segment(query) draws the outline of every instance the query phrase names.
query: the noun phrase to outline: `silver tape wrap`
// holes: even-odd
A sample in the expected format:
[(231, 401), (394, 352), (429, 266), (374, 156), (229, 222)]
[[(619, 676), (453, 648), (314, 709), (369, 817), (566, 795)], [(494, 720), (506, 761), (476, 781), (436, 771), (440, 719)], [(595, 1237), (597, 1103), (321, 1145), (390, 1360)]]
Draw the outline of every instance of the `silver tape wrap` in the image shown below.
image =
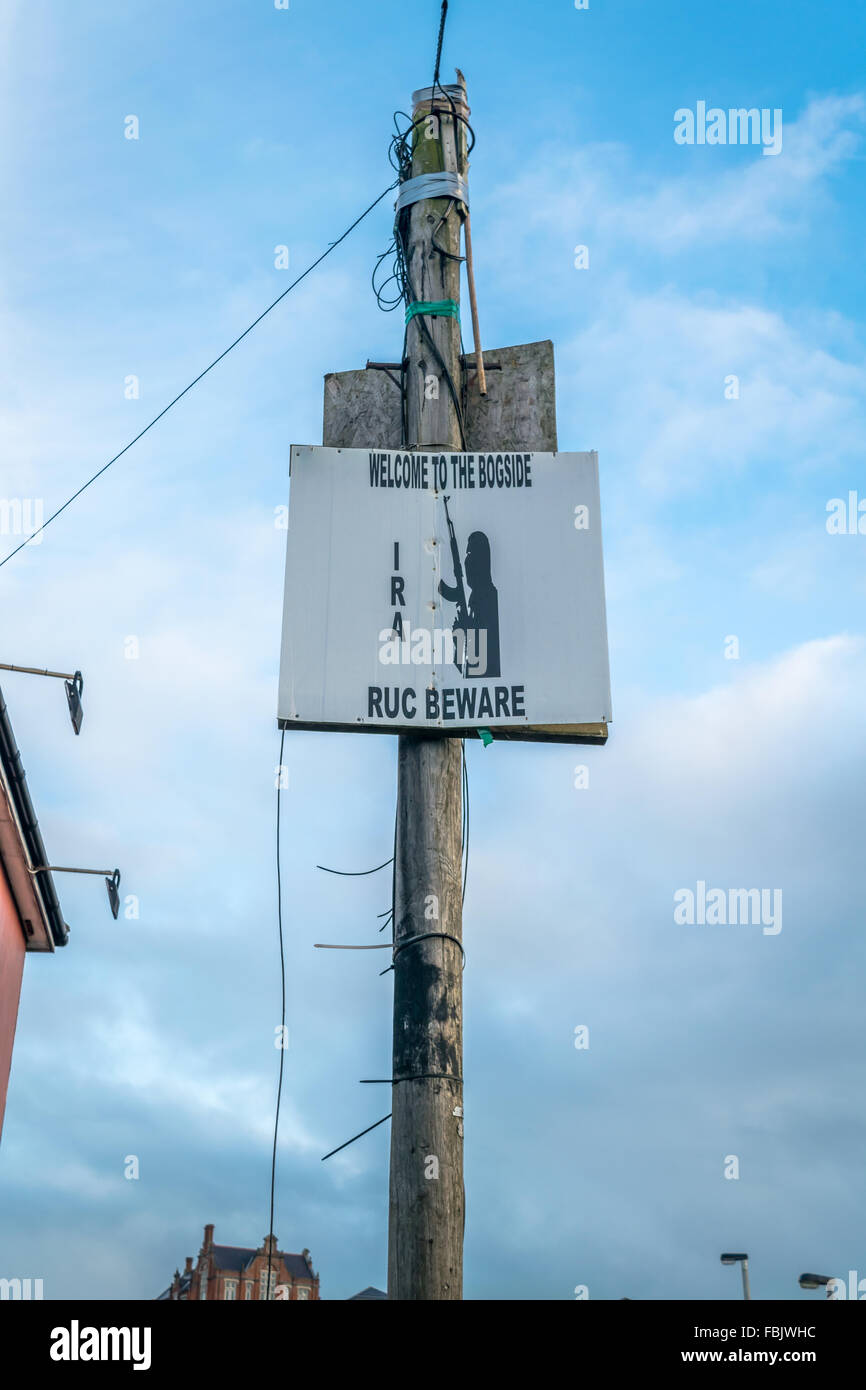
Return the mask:
[(421, 200), (439, 197), (447, 197), (454, 198), (462, 202), (468, 207), (468, 182), (455, 172), (438, 172), (421, 175), (407, 180), (400, 185), (396, 206), (398, 212), (408, 206)]
[[(445, 84), (437, 83), (435, 89), (435, 103), (447, 113), (452, 103), (467, 114), (469, 113), (466, 90), (464, 86), (457, 84)], [(434, 87), (425, 87), (412, 93), (413, 108), (422, 103), (431, 103), (434, 99)]]

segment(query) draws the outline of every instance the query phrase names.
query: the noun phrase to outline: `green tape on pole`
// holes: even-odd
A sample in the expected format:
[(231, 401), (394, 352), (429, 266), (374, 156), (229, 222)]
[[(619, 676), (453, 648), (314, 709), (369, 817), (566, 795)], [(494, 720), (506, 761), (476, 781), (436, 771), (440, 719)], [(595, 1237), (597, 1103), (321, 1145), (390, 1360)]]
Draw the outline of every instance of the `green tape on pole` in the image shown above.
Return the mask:
[(419, 301), (408, 305), (406, 309), (405, 321), (407, 325), (413, 317), (419, 314), (442, 317), (452, 317), (459, 321), (460, 315), (458, 302), (448, 299), (434, 302)]
[(479, 736), (482, 742), (485, 747), (493, 742), (493, 736), (490, 730), (485, 728), (479, 728), (478, 731)]

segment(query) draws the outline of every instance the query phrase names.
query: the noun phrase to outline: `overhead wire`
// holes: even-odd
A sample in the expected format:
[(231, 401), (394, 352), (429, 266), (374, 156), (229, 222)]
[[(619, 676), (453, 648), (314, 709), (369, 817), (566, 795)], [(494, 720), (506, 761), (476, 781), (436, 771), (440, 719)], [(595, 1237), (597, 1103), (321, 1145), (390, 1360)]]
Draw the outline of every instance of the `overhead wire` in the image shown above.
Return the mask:
[(438, 83), (445, 28), (448, 10), (448, 0), (442, 0), (439, 32), (438, 34), (434, 73), (434, 87)]
[(318, 870), (341, 876), (366, 876), (379, 871), (393, 862), (390, 858), (382, 864), (374, 868), (362, 871), (344, 871), (320, 865), (316, 866)]
[(463, 811), (462, 842), (462, 858), (463, 862), (462, 885), (462, 896), (461, 901), (465, 903), (466, 890), (468, 878), (469, 856), (469, 782), (465, 743), (465, 740), (461, 742)]
[(271, 1298), (271, 1275), (272, 1263), (276, 1165), (276, 1158), (286, 1044), (286, 982), (282, 906), (280, 837), (282, 775), (285, 732), (284, 727), (281, 731), (279, 763), (277, 781), (276, 830), (276, 870), (281, 989), (281, 1019), (279, 1075), (275, 1115), (270, 1188), (269, 1232), (266, 1298)]
[[(429, 113), (412, 120), (406, 112), (394, 112), (395, 131), (389, 145), (389, 160), (401, 184), (412, 177), (412, 144), (416, 129), (437, 114), (434, 109), (437, 86), (448, 102), (456, 136), (458, 120), (465, 125), (470, 139), (466, 151), (467, 159), (475, 144), (475, 133), (468, 119), (458, 110), (451, 94), (440, 82), (441, 53), (448, 8), (447, 0), (443, 0), (437, 44)], [(397, 210), (391, 243), (377, 259), (372, 276), (373, 290), (379, 306), (384, 312), (391, 312), (404, 302), (407, 306), (420, 302), (409, 271), (405, 233), (409, 217), (408, 209)], [(466, 390), (465, 381), (459, 394), (450, 370), (431, 333), (426, 314), (416, 314), (415, 318), (421, 335), (441, 371), (454, 406), (463, 450), (467, 448), (465, 421)], [(401, 363), (401, 444), (408, 447), (406, 386), (408, 323), (404, 333)], [(464, 258), (441, 246), (435, 238), (457, 204), (453, 197), (433, 230), (431, 245), (442, 258), (462, 262)], [(380, 274), (390, 257), (390, 274), (382, 280)], [(409, 123), (401, 128), (400, 117)], [(441, 149), (441, 121), (439, 122), (439, 140)], [(461, 354), (463, 349), (461, 332)]]
[(319, 265), (326, 259), (397, 185), (396, 181), (386, 188), (315, 261), (310, 264), (247, 328), (180, 392), (132, 439), (122, 449), (83, 484), (27, 538), (0, 560), (0, 568), (7, 563), (55, 520), (88, 488), (155, 426), (164, 416), (216, 366), (289, 294)]

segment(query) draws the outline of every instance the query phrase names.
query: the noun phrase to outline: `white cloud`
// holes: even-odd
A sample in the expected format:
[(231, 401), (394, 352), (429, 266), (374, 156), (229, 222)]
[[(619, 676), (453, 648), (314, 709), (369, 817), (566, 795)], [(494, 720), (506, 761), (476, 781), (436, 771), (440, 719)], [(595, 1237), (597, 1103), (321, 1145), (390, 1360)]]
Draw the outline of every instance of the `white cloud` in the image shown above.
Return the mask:
[[(768, 241), (796, 225), (806, 226), (818, 213), (828, 176), (858, 154), (866, 114), (866, 97), (857, 94), (845, 97), (829, 96), (812, 99), (798, 120), (785, 124), (783, 153), (773, 158), (762, 157), (760, 150), (749, 148), (747, 163), (730, 164), (737, 156), (727, 147), (706, 147), (697, 152), (701, 166), (697, 167), (693, 150), (682, 150), (683, 173), (664, 177), (634, 170), (632, 160), (620, 146), (596, 143), (574, 151), (547, 145), (531, 167), (485, 202), (506, 218), (501, 234), (512, 243), (521, 230), (537, 244), (539, 236), (572, 236), (575, 242), (590, 244), (591, 253), (624, 242), (676, 256), (686, 249), (720, 243)], [(522, 209), (519, 224), (512, 214), (515, 207)]]
[[(581, 432), (595, 446), (602, 429), (607, 458), (614, 453), (631, 478), (654, 493), (686, 493), (704, 487), (716, 477), (744, 477), (759, 464), (770, 464), (776, 479), (791, 478), (859, 459), (866, 422), (866, 360), (845, 361), (815, 343), (824, 325), (816, 316), (805, 334), (776, 313), (755, 306), (696, 301), (670, 290), (643, 295), (616, 288), (593, 323), (559, 350), (559, 373), (578, 382), (579, 398), (571, 398), (571, 409), (582, 419)], [(726, 399), (726, 378), (737, 376), (739, 399)]]
[[(645, 489), (648, 497), (686, 493), (766, 467), (779, 482), (859, 461), (866, 424), (866, 364), (856, 328), (835, 310), (770, 307), (754, 299), (762, 266), (776, 262), (780, 235), (788, 245), (826, 213), (830, 176), (859, 155), (866, 112), (866, 99), (859, 95), (816, 97), (786, 129), (784, 152), (775, 159), (713, 147), (675, 175), (639, 172), (629, 151), (609, 145), (592, 145), (575, 152), (552, 146), (480, 208), (488, 250), (481, 270), (483, 303), (492, 299), (482, 280), (488, 275), (498, 298), (523, 297), (531, 284), (534, 318), (540, 305), (560, 319), (557, 349), (560, 440), (578, 448), (598, 447), (616, 479)], [(572, 269), (572, 246), (577, 242), (590, 245), (590, 271)], [(739, 399), (724, 396), (731, 377), (739, 378)], [(740, 251), (747, 242), (751, 250), (742, 265)], [(527, 278), (526, 263), (542, 268)]]

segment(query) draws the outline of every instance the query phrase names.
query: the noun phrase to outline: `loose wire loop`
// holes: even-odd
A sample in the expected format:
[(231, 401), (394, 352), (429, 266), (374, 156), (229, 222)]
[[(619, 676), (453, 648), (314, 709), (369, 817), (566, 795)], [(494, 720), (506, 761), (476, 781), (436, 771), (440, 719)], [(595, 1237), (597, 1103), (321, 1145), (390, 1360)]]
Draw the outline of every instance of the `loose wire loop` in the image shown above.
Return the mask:
[[(389, 160), (401, 184), (412, 178), (412, 151), (417, 129), (437, 114), (440, 118), (438, 140), (442, 151), (441, 116), (449, 114), (455, 123), (455, 138), (458, 121), (465, 125), (469, 139), (466, 151), (467, 160), (476, 143), (475, 133), (467, 117), (459, 111), (451, 95), (438, 79), (441, 57), (441, 39), (448, 4), (443, 7), (439, 47), (430, 98), (430, 112), (414, 120), (401, 110), (394, 113), (395, 131), (389, 144)], [(391, 312), (404, 302), (408, 307), (422, 302), (408, 270), (407, 236), (409, 211), (404, 208), (396, 213), (392, 241), (376, 262), (372, 275), (372, 287), (379, 307), (384, 312)], [(466, 390), (465, 379), (459, 392), (452, 375), (430, 331), (427, 314), (416, 313), (419, 330), (442, 373), (455, 409), (463, 452), (467, 447), (465, 422), (466, 406)], [(401, 445), (409, 446), (407, 416), (407, 384), (406, 380), (408, 323), (404, 335), (401, 363)], [(461, 262), (465, 259), (442, 246), (437, 239), (439, 232), (457, 206), (457, 200), (452, 197), (431, 234), (431, 245), (441, 258)], [(448, 113), (436, 107), (436, 88), (442, 93), (451, 108)], [(381, 270), (389, 265), (391, 273), (381, 280)], [(461, 333), (461, 354), (465, 356), (465, 351)], [(401, 127), (401, 118), (409, 123)]]

